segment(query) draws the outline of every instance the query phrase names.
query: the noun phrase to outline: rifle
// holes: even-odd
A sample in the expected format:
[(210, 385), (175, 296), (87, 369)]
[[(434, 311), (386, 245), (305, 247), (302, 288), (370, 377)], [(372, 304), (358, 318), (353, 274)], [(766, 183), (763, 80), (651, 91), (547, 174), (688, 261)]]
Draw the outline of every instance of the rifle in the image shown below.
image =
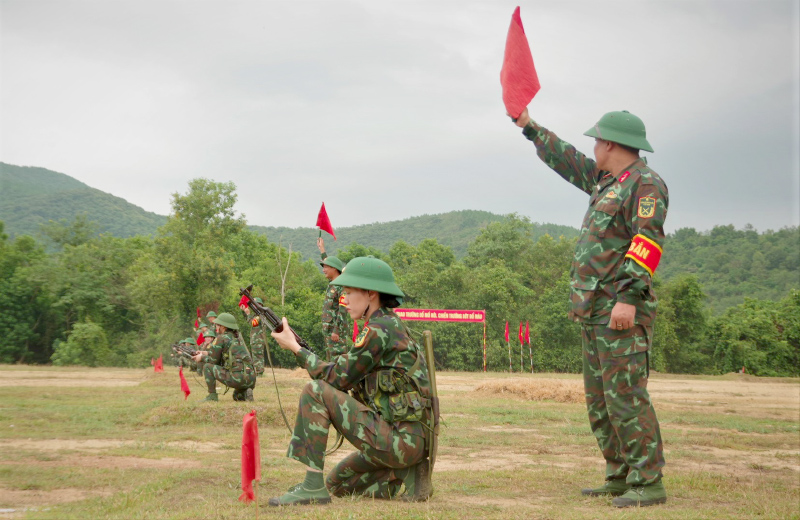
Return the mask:
[[(248, 306), (252, 311), (265, 320), (267, 325), (271, 331), (280, 333), (283, 329), (283, 325), (282, 321), (270, 308), (255, 301), (251, 295), (252, 284), (245, 288), (240, 288), (240, 295), (246, 298), (246, 302)], [(305, 340), (300, 337), (294, 330), (291, 330), (296, 340), (301, 347), (313, 352)]]
[(172, 349), (175, 353), (189, 358), (193, 358), (198, 352), (192, 349), (192, 348), (185, 345), (172, 345)]
[[(267, 306), (257, 303), (253, 298), (251, 294), (253, 286), (252, 284), (245, 288), (240, 288), (240, 294), (244, 298), (240, 301), (240, 305), (246, 303), (255, 314), (264, 319), (270, 330), (278, 333), (282, 332), (283, 328), (282, 320)], [(269, 343), (265, 337), (265, 346), (267, 355), (267, 359), (271, 368), (280, 412), (287, 428), (291, 434), (293, 430), (289, 423), (281, 404), (280, 395), (271, 358)], [(292, 330), (293, 335), (300, 346), (308, 350), (311, 350), (307, 342), (300, 337), (297, 333)]]

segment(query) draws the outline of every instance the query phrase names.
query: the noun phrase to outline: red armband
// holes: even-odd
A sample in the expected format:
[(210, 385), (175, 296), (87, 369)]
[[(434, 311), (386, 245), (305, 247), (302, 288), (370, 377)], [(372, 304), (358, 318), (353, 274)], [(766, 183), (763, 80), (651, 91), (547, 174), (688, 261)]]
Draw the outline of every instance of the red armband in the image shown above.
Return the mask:
[(630, 258), (647, 270), (652, 276), (658, 266), (662, 253), (662, 248), (653, 241), (640, 234), (636, 234), (633, 239), (625, 257)]

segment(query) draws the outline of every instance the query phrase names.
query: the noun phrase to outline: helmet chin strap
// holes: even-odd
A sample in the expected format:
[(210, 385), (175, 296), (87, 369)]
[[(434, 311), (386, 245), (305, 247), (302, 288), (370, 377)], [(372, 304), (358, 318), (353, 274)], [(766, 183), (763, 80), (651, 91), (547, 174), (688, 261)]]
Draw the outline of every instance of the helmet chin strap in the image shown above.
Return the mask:
[[(373, 313), (375, 309), (370, 310), (372, 306), (372, 302), (370, 294), (378, 294), (373, 291), (366, 291), (369, 297), (369, 301), (362, 315), (359, 319), (367, 319), (367, 314), (371, 315)], [(379, 307), (379, 305), (375, 308)]]

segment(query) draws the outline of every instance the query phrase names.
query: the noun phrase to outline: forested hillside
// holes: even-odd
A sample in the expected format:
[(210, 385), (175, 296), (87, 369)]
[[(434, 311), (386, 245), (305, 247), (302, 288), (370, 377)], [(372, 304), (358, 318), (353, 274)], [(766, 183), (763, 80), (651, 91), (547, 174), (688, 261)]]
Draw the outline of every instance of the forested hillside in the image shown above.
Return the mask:
[[(335, 228), (337, 241), (323, 232), (329, 254), (335, 254), (355, 243), (387, 253), (396, 242), (401, 240), (415, 246), (425, 239), (435, 239), (441, 244), (451, 248), (458, 259), (466, 255), (468, 246), (488, 224), (504, 220), (504, 216), (484, 211), (462, 210), (441, 214), (417, 216), (398, 221), (375, 223), (349, 227)], [(276, 243), (280, 240), (284, 246), (292, 245), (292, 250), (300, 253), (304, 259), (318, 259), (319, 253), (315, 243), (319, 233), (317, 228), (298, 228), (250, 226), (252, 230), (266, 235), (269, 240)], [(537, 239), (545, 234), (557, 238), (561, 236), (572, 238), (578, 236), (578, 230), (569, 226), (550, 224), (531, 223), (532, 238)]]
[[(235, 211), (235, 185), (195, 178), (185, 194), (173, 194), (172, 213), (153, 236), (120, 237), (90, 233), (93, 223), (80, 214), (70, 222), (52, 222), (42, 228), (45, 241), (25, 235), (8, 237), (0, 220), (0, 338), (0, 362), (20, 362), (89, 365), (146, 366), (151, 358), (169, 354), (169, 344), (190, 335), (198, 311), (232, 312), (246, 325), (238, 308), (238, 288), (253, 283), (255, 295), (290, 320), (292, 327), (312, 345), (321, 346), (320, 312), (326, 282), (315, 260), (307, 260), (251, 230)], [(407, 295), (403, 306), (414, 308), (484, 309), (487, 315), (485, 334), (482, 324), (410, 322), (411, 331), (433, 330), (437, 363), (442, 369), (482, 370), (483, 342), (485, 336), (488, 370), (509, 370), (509, 346), (515, 371), (529, 369), (529, 360), (520, 358), (519, 341), (504, 342), (505, 322), (515, 331), (520, 323), (529, 323), (531, 339), (529, 353), (536, 371), (579, 372), (581, 368), (580, 327), (567, 318), (570, 284), (569, 269), (576, 238), (536, 236), (537, 226), (524, 217), (510, 215), (481, 227), (462, 257), (433, 237), (414, 243), (398, 239), (385, 251), (356, 242), (337, 252), (343, 261), (368, 253), (384, 258), (393, 268), (399, 285)], [(650, 361), (654, 370), (683, 373), (724, 373), (742, 368), (755, 375), (800, 376), (800, 293), (798, 279), (798, 227), (766, 233), (722, 227), (703, 233), (683, 229), (667, 239), (665, 260), (653, 282), (660, 301)], [(720, 288), (732, 304), (723, 310), (706, 294)], [(291, 354), (273, 349), (273, 359), (282, 366), (295, 366)], [(774, 297), (759, 296), (758, 290), (771, 291)]]
[(146, 211), (118, 197), (97, 190), (67, 175), (42, 168), (16, 166), (0, 162), (0, 220), (4, 221), (6, 233), (13, 237), (19, 235), (39, 235), (41, 225), (54, 221), (72, 222), (77, 214), (85, 214), (87, 220), (96, 222), (96, 233), (108, 233), (118, 237), (127, 237), (137, 235), (153, 235), (158, 227), (166, 223), (166, 217)]
[(661, 264), (657, 273), (667, 281), (685, 274), (695, 275), (707, 294), (710, 307), (717, 314), (743, 302), (745, 297), (772, 300), (779, 300), (793, 288), (800, 288), (800, 227), (789, 227), (776, 231), (767, 231), (760, 233), (751, 228), (737, 230), (731, 225), (714, 227), (711, 231), (699, 232), (692, 228), (681, 229), (667, 236)]

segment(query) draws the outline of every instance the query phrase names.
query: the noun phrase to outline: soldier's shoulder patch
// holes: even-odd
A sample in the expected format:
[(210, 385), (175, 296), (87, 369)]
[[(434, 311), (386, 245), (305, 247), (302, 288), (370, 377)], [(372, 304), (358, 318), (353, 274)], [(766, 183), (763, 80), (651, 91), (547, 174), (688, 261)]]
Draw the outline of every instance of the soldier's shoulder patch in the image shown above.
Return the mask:
[(647, 196), (643, 197), (640, 197), (638, 205), (637, 216), (641, 218), (651, 218), (655, 213), (656, 204), (656, 200), (654, 197)]
[(370, 330), (369, 326), (365, 325), (359, 332), (359, 333), (354, 344), (355, 347), (362, 347), (366, 341), (366, 337)]

